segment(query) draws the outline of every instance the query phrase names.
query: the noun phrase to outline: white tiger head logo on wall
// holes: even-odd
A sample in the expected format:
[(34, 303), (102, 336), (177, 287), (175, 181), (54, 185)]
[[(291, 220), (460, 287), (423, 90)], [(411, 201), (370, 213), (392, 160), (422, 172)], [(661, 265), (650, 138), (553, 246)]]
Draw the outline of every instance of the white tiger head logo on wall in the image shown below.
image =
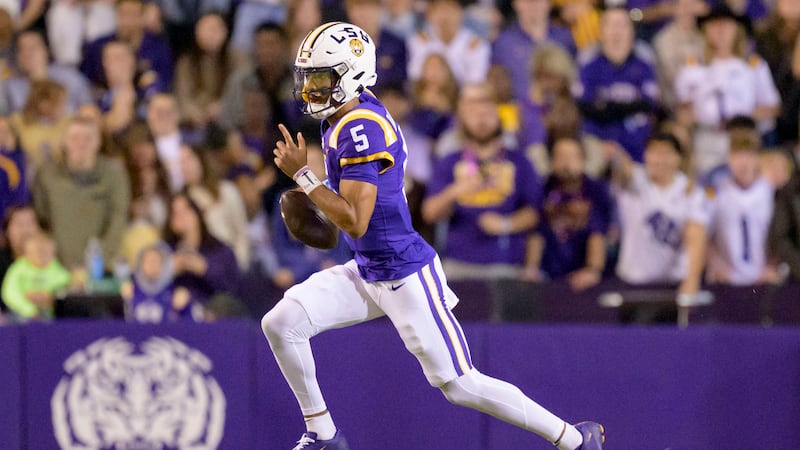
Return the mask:
[(133, 450), (190, 449), (195, 450), (217, 449), (224, 431), (226, 403), (224, 395), (216, 380), (209, 373), (213, 366), (204, 354), (171, 337), (152, 337), (137, 347), (122, 337), (100, 339), (71, 355), (64, 364), (65, 374), (57, 385), (51, 401), (53, 425), (56, 439), (61, 449), (78, 450), (98, 449)]

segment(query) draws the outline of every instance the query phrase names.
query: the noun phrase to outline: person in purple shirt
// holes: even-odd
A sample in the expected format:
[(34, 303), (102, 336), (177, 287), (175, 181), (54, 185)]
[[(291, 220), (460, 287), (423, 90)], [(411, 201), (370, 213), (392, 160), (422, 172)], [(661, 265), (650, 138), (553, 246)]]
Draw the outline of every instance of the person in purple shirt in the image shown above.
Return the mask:
[(577, 291), (589, 288), (600, 282), (605, 264), (606, 256), (605, 234), (608, 230), (613, 207), (608, 186), (584, 174), (585, 154), (580, 141), (574, 138), (562, 138), (555, 141), (551, 149), (551, 163), (552, 173), (544, 184), (541, 212), (542, 220), (538, 231), (544, 242), (541, 269), (550, 279), (566, 278), (572, 288)]
[(385, 85), (404, 83), (407, 79), (407, 53), (405, 41), (384, 28), (381, 23), (383, 11), (380, 0), (345, 0), (345, 11), (350, 22), (364, 30), (369, 35), (375, 37), (376, 53), (377, 81), (375, 86), (376, 90)]
[(0, 218), (4, 218), (7, 210), (14, 206), (27, 204), (31, 201), (26, 171), (25, 154), (18, 146), (16, 137), (11, 124), (7, 116), (0, 116)]
[[(513, 385), (480, 373), (473, 365), (462, 329), (450, 310), (459, 301), (448, 285), (436, 252), (413, 230), (404, 192), (404, 171), (408, 150), (400, 128), (382, 104), (367, 88), (376, 84), (375, 46), (370, 35), (354, 25), (335, 21), (313, 29), (301, 43), (295, 61), (295, 92), (302, 112), (321, 120), (322, 142), (328, 181), (323, 184), (308, 166), (306, 140), (301, 132), (293, 136), (285, 126), (279, 126), (284, 138), (274, 149), (276, 165), (299, 184), (303, 192), (344, 234), (347, 243), (356, 255), (352, 261), (320, 271), (286, 291), (283, 298), (261, 319), (262, 330), (302, 412), (307, 429), (293, 450), (348, 450), (348, 445), (327, 407), (317, 379), (310, 339), (320, 333), (387, 316), (409, 350), (417, 359), (429, 383), (454, 404), (478, 410), (545, 438), (560, 450), (602, 450), (603, 426), (589, 421), (571, 426), (530, 399)], [(498, 177), (488, 196), (507, 192), (506, 178)], [(393, 447), (391, 436), (375, 436), (374, 448)], [(496, 216), (487, 220), (503, 227), (506, 221)], [(499, 120), (495, 119), (494, 131), (499, 128)]]
[(83, 59), (80, 65), (80, 69), (92, 83), (103, 86), (106, 82), (103, 70), (102, 57), (104, 46), (111, 41), (123, 41), (128, 43), (134, 51), (137, 58), (137, 78), (149, 86), (154, 86), (158, 92), (167, 92), (171, 87), (174, 68), (172, 55), (169, 46), (161, 37), (151, 34), (145, 30), (144, 13), (144, 4), (142, 0), (119, 0), (116, 5), (116, 11), (117, 29), (115, 33), (99, 38), (85, 45), (83, 51)]
[(635, 45), (633, 25), (626, 8), (613, 7), (604, 11), (601, 20), (601, 44), (599, 49), (582, 55), (579, 61), (579, 80), (572, 89), (584, 118), (585, 132), (604, 141), (614, 141), (623, 147), (635, 161), (641, 162), (645, 146), (653, 127), (652, 113), (656, 112), (660, 106), (660, 96), (652, 54), (646, 47)]
[(433, 174), (422, 209), (423, 217), (430, 223), (444, 221), (448, 224), (444, 267), (449, 278), (516, 278), (522, 276), (522, 270), (528, 261), (526, 250), (530, 232), (537, 223), (541, 186), (532, 165), (522, 152), (504, 148), (501, 137), (499, 116), (491, 87), (485, 84), (465, 86), (462, 90), (458, 111), (463, 150), (444, 157), (435, 164)]
[(522, 99), (527, 96), (530, 86), (529, 68), (533, 53), (538, 46), (546, 42), (560, 45), (574, 57), (577, 49), (570, 30), (554, 25), (550, 21), (551, 0), (512, 0), (512, 6), (516, 15), (516, 20), (504, 29), (492, 45), (492, 63), (503, 66), (511, 77), (515, 99)]
[(189, 291), (191, 301), (206, 303), (218, 294), (236, 294), (239, 276), (239, 271), (235, 255), (230, 248), (211, 235), (206, 226), (201, 210), (191, 199), (184, 190), (172, 198), (163, 240), (173, 249), (173, 267), (175, 275), (174, 286), (184, 287)]

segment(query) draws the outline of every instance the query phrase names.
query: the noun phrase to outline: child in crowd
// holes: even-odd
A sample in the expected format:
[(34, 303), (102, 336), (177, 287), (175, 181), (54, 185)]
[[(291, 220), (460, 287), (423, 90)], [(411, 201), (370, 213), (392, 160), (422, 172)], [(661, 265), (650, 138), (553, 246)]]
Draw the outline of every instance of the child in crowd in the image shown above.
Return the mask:
[(53, 302), (56, 295), (70, 286), (70, 273), (56, 259), (56, 249), (54, 241), (48, 236), (40, 233), (32, 236), (25, 241), (23, 254), (10, 267), (2, 283), (2, 300), (15, 315), (22, 321), (37, 319), (42, 320), (49, 320), (53, 318)]
[(127, 304), (127, 316), (129, 320), (141, 323), (161, 323), (183, 319), (196, 320), (201, 314), (198, 307), (190, 301), (190, 295), (188, 290), (174, 285), (172, 254), (168, 246), (162, 242), (144, 248), (139, 254), (138, 263), (130, 281), (125, 283), (120, 291)]

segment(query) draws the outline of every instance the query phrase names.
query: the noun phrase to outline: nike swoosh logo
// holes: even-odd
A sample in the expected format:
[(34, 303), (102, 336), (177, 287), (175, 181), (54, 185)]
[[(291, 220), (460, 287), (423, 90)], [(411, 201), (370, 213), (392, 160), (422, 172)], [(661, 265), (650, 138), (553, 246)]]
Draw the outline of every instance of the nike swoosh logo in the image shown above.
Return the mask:
[(392, 291), (396, 291), (406, 284), (405, 282), (398, 285), (394, 285), (390, 286), (390, 288)]

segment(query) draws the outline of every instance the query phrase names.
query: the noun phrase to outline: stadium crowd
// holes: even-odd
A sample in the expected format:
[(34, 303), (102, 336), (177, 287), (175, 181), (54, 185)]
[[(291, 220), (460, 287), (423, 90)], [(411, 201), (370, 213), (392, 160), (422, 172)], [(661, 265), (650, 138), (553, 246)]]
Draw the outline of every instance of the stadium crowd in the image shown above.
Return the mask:
[(441, 252), (449, 280), (514, 279), (536, 282), (564, 281), (578, 293), (614, 276), (629, 285), (665, 285), (692, 295), (707, 284), (754, 285), (800, 280), (800, 177), (796, 166), (800, 97), (800, 0), (479, 0), (471, 3), (458, 0), (51, 0), (1, 0), (0, 5), (0, 275), (5, 321), (51, 320), (55, 299), (78, 293), (120, 293), (131, 321), (155, 322), (263, 314), (289, 286), (352, 256), (344, 244), (329, 252), (306, 247), (287, 233), (276, 202), (281, 192), (295, 184), (271, 162), (280, 122), (303, 132), (309, 144), (309, 165), (325, 178), (318, 122), (303, 116), (292, 98), (294, 49), (310, 30), (328, 20), (347, 20), (365, 29), (377, 44), (378, 83), (373, 89), (402, 128), (409, 151), (406, 190), (416, 228)]

